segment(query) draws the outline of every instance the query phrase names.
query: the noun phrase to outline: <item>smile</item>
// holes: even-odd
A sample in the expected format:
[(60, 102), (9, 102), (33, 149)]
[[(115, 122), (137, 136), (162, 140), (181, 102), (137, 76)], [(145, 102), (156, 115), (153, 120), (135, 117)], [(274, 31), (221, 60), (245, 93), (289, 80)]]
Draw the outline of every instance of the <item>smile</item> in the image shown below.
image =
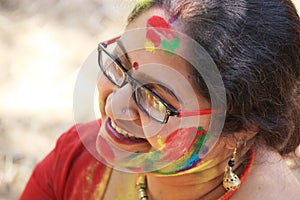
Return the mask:
[(106, 131), (110, 138), (115, 142), (119, 144), (128, 144), (126, 145), (141, 143), (148, 143), (147, 139), (135, 137), (133, 134), (117, 126), (115, 122), (113, 122), (109, 117), (106, 121), (105, 126)]
[(135, 137), (134, 135), (126, 131), (119, 127), (112, 121), (111, 122), (111, 126), (120, 134), (130, 139), (143, 139), (141, 138)]

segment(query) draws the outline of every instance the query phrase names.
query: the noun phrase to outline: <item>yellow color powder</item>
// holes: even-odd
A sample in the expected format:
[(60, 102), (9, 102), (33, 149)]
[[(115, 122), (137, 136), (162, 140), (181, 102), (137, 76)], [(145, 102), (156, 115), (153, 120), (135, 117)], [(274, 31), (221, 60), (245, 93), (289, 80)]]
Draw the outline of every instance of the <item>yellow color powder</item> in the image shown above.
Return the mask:
[(148, 52), (155, 53), (155, 49), (156, 50), (154, 45), (151, 41), (147, 40), (146, 41), (144, 45), (146, 51)]

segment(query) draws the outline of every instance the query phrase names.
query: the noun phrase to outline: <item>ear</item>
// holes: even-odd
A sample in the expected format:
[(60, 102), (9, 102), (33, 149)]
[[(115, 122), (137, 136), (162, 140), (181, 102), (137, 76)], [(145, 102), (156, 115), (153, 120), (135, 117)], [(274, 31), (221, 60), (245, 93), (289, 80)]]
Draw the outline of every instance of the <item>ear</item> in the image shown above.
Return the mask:
[(242, 130), (234, 133), (227, 136), (226, 137), (225, 144), (226, 142), (226, 147), (229, 149), (234, 149), (235, 147), (239, 147), (246, 146), (247, 142), (254, 138), (256, 135), (258, 131), (257, 132), (257, 128), (249, 130)]

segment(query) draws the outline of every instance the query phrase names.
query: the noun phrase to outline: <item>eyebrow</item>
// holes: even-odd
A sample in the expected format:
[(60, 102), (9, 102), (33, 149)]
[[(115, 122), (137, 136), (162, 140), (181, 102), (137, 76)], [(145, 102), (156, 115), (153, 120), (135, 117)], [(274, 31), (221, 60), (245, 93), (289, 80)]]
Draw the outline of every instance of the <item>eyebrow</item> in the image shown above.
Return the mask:
[(156, 85), (164, 91), (166, 92), (171, 96), (175, 98), (178, 102), (182, 103), (182, 101), (176, 96), (172, 90), (164, 86), (159, 84), (154, 84)]
[[(161, 89), (167, 93), (171, 96), (175, 98), (179, 103), (182, 103), (181, 99), (175, 95), (175, 94), (172, 89), (169, 88), (163, 85), (166, 84), (160, 81), (161, 80), (154, 79), (146, 74), (142, 73), (141, 72), (142, 78), (143, 78), (148, 81), (153, 83), (145, 83), (147, 86), (147, 84), (151, 84), (155, 86), (155, 87), (150, 88), (148, 89), (155, 89), (156, 86), (157, 87)], [(157, 93), (156, 91), (155, 93)], [(159, 96), (161, 96), (160, 94)]]

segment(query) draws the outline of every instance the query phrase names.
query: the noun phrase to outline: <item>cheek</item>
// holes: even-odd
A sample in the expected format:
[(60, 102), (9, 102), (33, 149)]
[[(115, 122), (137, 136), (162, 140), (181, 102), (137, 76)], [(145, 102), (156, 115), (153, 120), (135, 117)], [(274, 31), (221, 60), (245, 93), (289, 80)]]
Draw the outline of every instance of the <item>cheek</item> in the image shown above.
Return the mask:
[(105, 104), (106, 100), (109, 95), (110, 94), (114, 91), (114, 87), (116, 87), (103, 75), (101, 75), (98, 79), (98, 85), (97, 83), (98, 93), (98, 97), (99, 107), (102, 117), (105, 112), (104, 113)]
[[(144, 126), (144, 132), (148, 140), (152, 147), (156, 149), (160, 149), (164, 147), (166, 145), (167, 141), (167, 139), (179, 129), (181, 124), (179, 118), (173, 118), (175, 119), (169, 118), (169, 120), (167, 124), (157, 124), (150, 126), (149, 125), (146, 129)], [(152, 120), (151, 120), (152, 122), (154, 121)]]
[[(151, 137), (147, 137), (148, 141), (154, 149), (164, 149), (167, 151), (171, 150), (179, 144), (181, 144), (180, 148), (185, 149), (185, 148), (189, 149), (191, 146), (196, 145), (194, 140), (198, 137), (197, 134), (201, 134), (206, 133), (205, 129), (208, 130), (210, 123), (210, 115), (206, 116), (202, 116), (198, 118), (191, 117), (187, 120), (182, 121), (180, 118), (169, 118), (168, 124), (158, 125), (154, 128), (150, 128), (150, 126), (146, 129), (144, 129), (144, 133)], [(201, 131), (197, 131), (198, 127), (201, 127)]]

